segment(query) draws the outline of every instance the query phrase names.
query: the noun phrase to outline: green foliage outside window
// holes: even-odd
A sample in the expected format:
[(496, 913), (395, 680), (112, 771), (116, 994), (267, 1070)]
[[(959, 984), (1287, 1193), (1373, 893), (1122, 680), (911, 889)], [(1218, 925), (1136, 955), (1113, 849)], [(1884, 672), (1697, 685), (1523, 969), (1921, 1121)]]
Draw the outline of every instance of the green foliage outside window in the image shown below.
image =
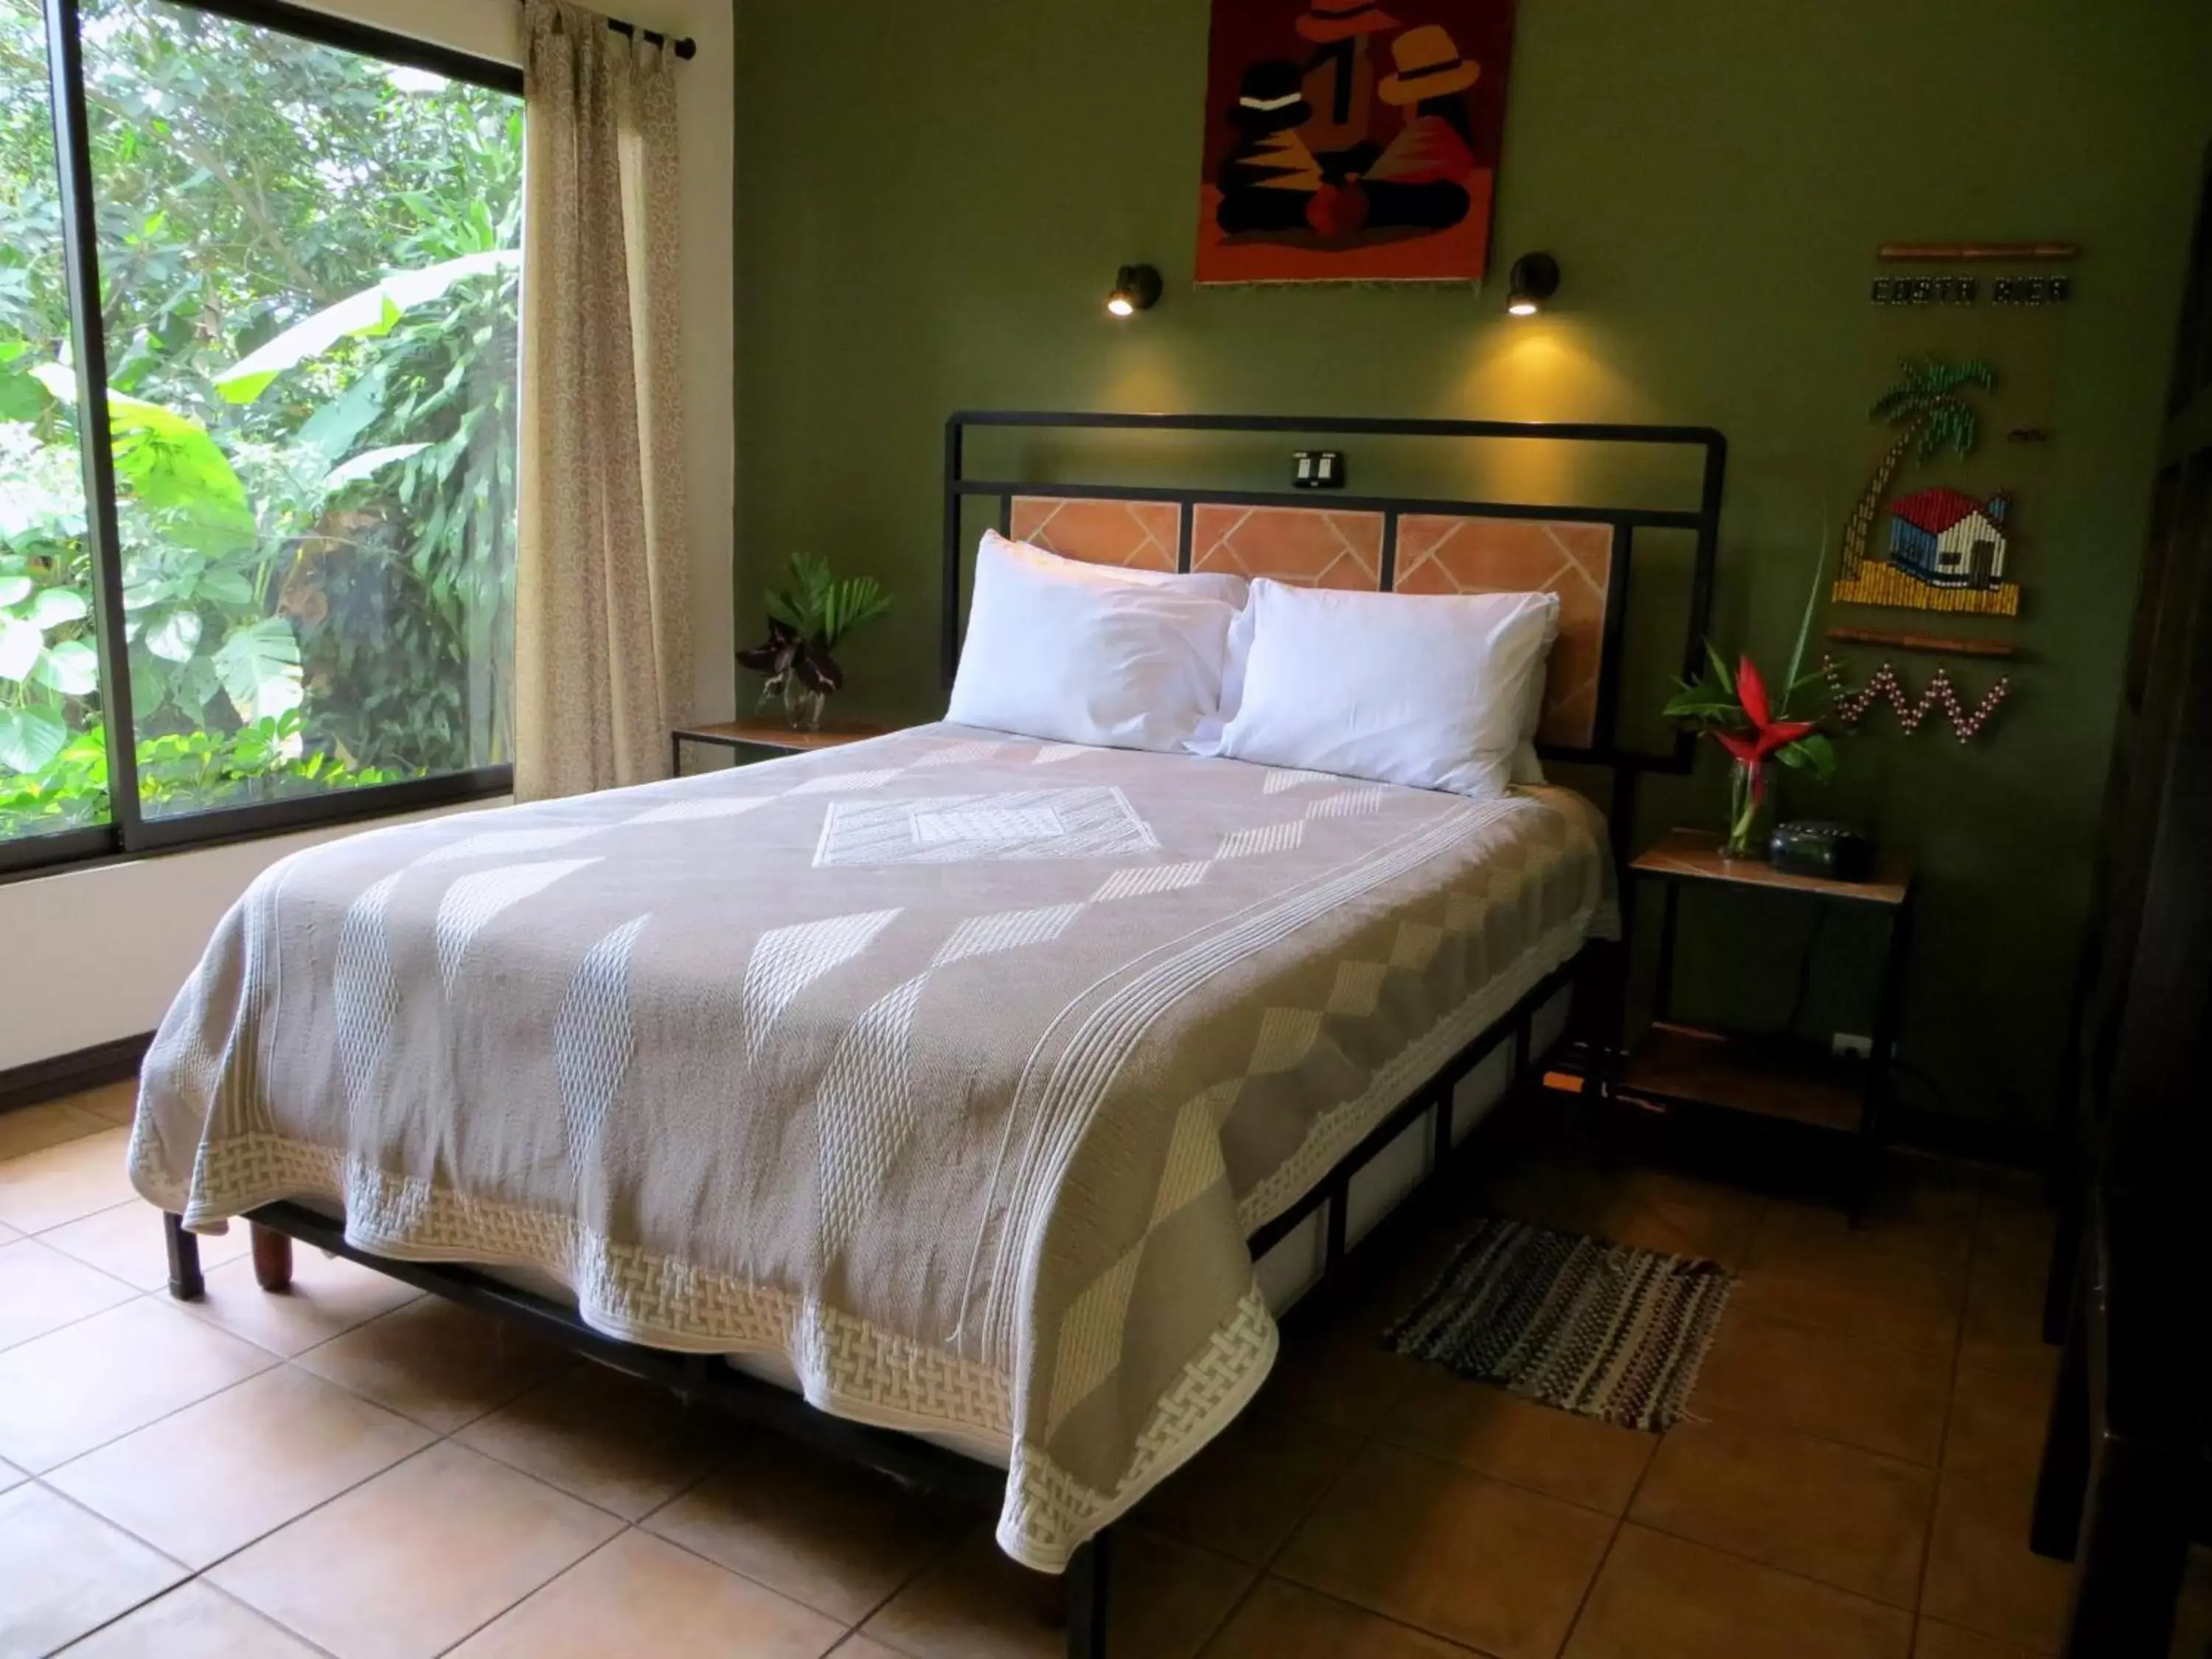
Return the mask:
[[(493, 764), (508, 758), (521, 149), (518, 99), (155, 0), (88, 0), (82, 23), (124, 599), (143, 805), (150, 812), (186, 810)], [(28, 0), (0, 0), (0, 837), (105, 817), (107, 781), (70, 329), (40, 15)]]

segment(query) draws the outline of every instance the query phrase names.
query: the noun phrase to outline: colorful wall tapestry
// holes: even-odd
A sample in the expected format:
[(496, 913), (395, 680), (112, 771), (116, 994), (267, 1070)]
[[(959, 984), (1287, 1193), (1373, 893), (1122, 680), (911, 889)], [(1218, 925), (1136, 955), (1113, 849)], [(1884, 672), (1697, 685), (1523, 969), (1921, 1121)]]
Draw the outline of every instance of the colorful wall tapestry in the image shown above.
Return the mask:
[(1513, 20), (1512, 0), (1213, 0), (1196, 279), (1200, 283), (1478, 280), (1486, 273)]

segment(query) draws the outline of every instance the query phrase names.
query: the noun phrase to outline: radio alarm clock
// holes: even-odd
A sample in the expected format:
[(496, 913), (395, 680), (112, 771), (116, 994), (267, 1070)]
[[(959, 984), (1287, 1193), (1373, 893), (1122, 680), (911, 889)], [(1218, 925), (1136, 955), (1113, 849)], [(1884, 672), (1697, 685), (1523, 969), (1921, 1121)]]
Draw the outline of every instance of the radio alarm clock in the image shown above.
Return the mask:
[(1777, 868), (1790, 873), (1851, 882), (1865, 881), (1874, 873), (1873, 849), (1868, 836), (1847, 825), (1831, 822), (1805, 821), (1778, 825), (1769, 841), (1769, 859)]

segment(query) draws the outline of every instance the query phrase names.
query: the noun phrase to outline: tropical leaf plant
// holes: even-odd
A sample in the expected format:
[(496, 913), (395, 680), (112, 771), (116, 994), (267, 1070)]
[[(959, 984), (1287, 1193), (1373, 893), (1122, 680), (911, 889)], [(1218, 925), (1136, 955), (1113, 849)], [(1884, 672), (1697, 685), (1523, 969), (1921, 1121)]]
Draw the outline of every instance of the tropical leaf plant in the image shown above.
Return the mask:
[(790, 556), (788, 586), (771, 591), (765, 600), (769, 633), (762, 645), (738, 653), (739, 665), (766, 676), (763, 697), (779, 694), (791, 676), (809, 691), (824, 695), (842, 688), (844, 675), (831, 653), (835, 647), (856, 629), (882, 618), (894, 607), (890, 594), (872, 577), (835, 578), (825, 559), (801, 550)]

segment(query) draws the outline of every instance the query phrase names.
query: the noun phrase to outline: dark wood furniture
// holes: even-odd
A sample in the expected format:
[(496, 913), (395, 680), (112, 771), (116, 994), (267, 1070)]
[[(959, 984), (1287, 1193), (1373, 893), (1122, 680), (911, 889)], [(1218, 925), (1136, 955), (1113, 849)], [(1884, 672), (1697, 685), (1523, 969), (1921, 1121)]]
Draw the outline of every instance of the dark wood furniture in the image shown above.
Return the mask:
[[(1915, 898), (1914, 872), (1909, 858), (1888, 853), (1870, 880), (1853, 882), (1787, 872), (1763, 861), (1723, 858), (1717, 834), (1678, 827), (1631, 861), (1631, 872), (1663, 889), (1656, 984), (1651, 1025), (1634, 1046), (1626, 1042), (1614, 1092), (1663, 1104), (1713, 1108), (1773, 1118), (1851, 1139), (1850, 1193), (1855, 1215), (1880, 1161), (1882, 1124)], [(1888, 913), (1887, 941), (1867, 1060), (1849, 1061), (1771, 1038), (1747, 1038), (1675, 1024), (1670, 1018), (1681, 888), (1711, 884), (1777, 893), (1806, 903), (1875, 907)]]
[(755, 717), (678, 728), (671, 732), (672, 775), (682, 775), (684, 747), (687, 744), (718, 746), (737, 753), (756, 750), (764, 754), (813, 752), (884, 735), (895, 728), (882, 724), (826, 719), (817, 731), (799, 731), (769, 717)]
[(2141, 570), (2100, 831), (2075, 1042), (2069, 1156), (2059, 1178), (2063, 1219), (2047, 1308), (2067, 1346), (2045, 1443), (2032, 1542), (2040, 1551), (2075, 1562), (2065, 1659), (2165, 1659), (2188, 1545), (2212, 1515), (2212, 1334), (2204, 1288), (2212, 1255), (2204, 1220), (2212, 1147), (2206, 1079), (2212, 1074), (2212, 165), (2208, 165), (2153, 496), (2151, 532)]

